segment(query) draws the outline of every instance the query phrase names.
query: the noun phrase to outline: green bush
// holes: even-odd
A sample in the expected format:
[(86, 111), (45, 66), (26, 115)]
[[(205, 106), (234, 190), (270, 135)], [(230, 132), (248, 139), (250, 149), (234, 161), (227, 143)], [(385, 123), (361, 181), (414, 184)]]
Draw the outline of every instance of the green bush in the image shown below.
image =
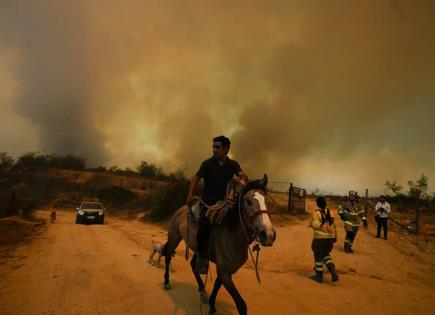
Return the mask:
[(36, 193), (32, 190), (28, 188), (23, 188), (17, 189), (12, 187), (7, 189), (2, 189), (0, 192), (0, 217), (4, 217), (12, 215), (21, 215), (24, 217), (30, 217), (34, 210), (39, 206), (39, 202)]
[(17, 159), (16, 165), (18, 168), (25, 169), (57, 168), (59, 169), (78, 170), (86, 170), (86, 159), (80, 156), (72, 154), (61, 155), (51, 154), (47, 154), (39, 152), (30, 152), (24, 154)]
[(149, 215), (149, 218), (154, 221), (159, 221), (163, 220), (167, 218), (171, 215), (179, 208), (184, 204), (188, 189), (188, 181), (180, 181), (172, 184), (168, 184), (168, 186), (157, 192), (155, 194), (152, 199), (151, 203), (151, 207)]
[(116, 206), (124, 204), (130, 201), (136, 197), (136, 195), (133, 191), (117, 186), (112, 186), (110, 187), (101, 189), (96, 192), (96, 195), (98, 199), (107, 204), (114, 206)]

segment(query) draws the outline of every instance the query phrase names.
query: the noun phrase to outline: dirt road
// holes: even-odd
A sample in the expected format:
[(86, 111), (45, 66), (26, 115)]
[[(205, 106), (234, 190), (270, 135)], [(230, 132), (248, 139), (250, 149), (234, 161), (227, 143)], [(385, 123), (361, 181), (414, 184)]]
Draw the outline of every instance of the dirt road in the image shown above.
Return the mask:
[[(49, 225), (45, 232), (30, 244), (23, 245), (7, 257), (0, 257), (0, 314), (200, 314), (199, 298), (189, 264), (184, 259), (184, 244), (178, 248), (173, 264), (172, 280), (173, 290), (165, 292), (162, 287), (163, 270), (148, 264), (147, 259), (150, 252), (151, 239), (165, 240), (165, 232), (160, 226), (108, 217), (105, 225), (75, 225), (73, 212), (58, 212), (58, 222)], [(313, 258), (310, 249), (311, 232), (302, 220), (284, 224), (277, 224), (277, 240), (274, 247), (261, 250), (260, 267), (263, 284), (257, 285), (252, 264), (248, 261), (235, 277), (235, 281), (248, 305), (249, 313), (256, 314), (435, 314), (435, 262), (433, 250), (429, 245), (414, 245), (411, 238), (392, 233), (388, 241), (373, 238), (373, 228), (359, 234), (355, 243), (355, 255), (346, 255), (342, 249), (343, 234), (332, 254), (342, 278), (337, 284), (332, 284), (328, 276), (326, 284), (320, 285), (309, 279), (312, 271)], [(219, 314), (235, 314), (236, 310), (228, 293), (223, 288), (218, 295), (217, 307)], [(201, 310), (208, 314), (208, 306), (204, 305)]]

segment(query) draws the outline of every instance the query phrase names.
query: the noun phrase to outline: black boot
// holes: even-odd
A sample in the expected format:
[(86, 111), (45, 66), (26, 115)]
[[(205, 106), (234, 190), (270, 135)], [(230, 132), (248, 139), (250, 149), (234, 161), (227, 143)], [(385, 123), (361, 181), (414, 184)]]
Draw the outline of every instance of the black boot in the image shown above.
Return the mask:
[(319, 283), (323, 283), (323, 271), (316, 271), (315, 275), (311, 276), (310, 278), (315, 281)]
[(339, 277), (335, 269), (335, 265), (332, 263), (327, 264), (326, 266), (328, 270), (331, 274), (332, 278), (332, 282), (337, 282), (339, 279)]
[(353, 253), (353, 251), (350, 244), (346, 243), (344, 246), (344, 249), (345, 253)]

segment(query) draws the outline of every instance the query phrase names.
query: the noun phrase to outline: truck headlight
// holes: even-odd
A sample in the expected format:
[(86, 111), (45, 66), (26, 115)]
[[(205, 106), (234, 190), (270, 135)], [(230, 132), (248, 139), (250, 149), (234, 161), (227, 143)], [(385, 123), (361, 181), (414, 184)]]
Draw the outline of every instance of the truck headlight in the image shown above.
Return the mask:
[(83, 210), (79, 210), (78, 214), (79, 212), (79, 215), (84, 215), (84, 211)]
[(100, 210), (99, 213), (100, 216), (103, 215), (103, 210)]

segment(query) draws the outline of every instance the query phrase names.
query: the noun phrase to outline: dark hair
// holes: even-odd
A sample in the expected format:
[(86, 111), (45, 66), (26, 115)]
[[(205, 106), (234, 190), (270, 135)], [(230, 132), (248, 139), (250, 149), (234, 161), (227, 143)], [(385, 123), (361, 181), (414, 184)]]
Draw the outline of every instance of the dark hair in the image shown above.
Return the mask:
[(319, 208), (324, 209), (326, 206), (326, 199), (323, 197), (321, 196), (316, 199), (316, 203)]
[(214, 138), (213, 137), (213, 142), (221, 142), (223, 147), (229, 149), (231, 144), (231, 143), (230, 139), (222, 135)]

